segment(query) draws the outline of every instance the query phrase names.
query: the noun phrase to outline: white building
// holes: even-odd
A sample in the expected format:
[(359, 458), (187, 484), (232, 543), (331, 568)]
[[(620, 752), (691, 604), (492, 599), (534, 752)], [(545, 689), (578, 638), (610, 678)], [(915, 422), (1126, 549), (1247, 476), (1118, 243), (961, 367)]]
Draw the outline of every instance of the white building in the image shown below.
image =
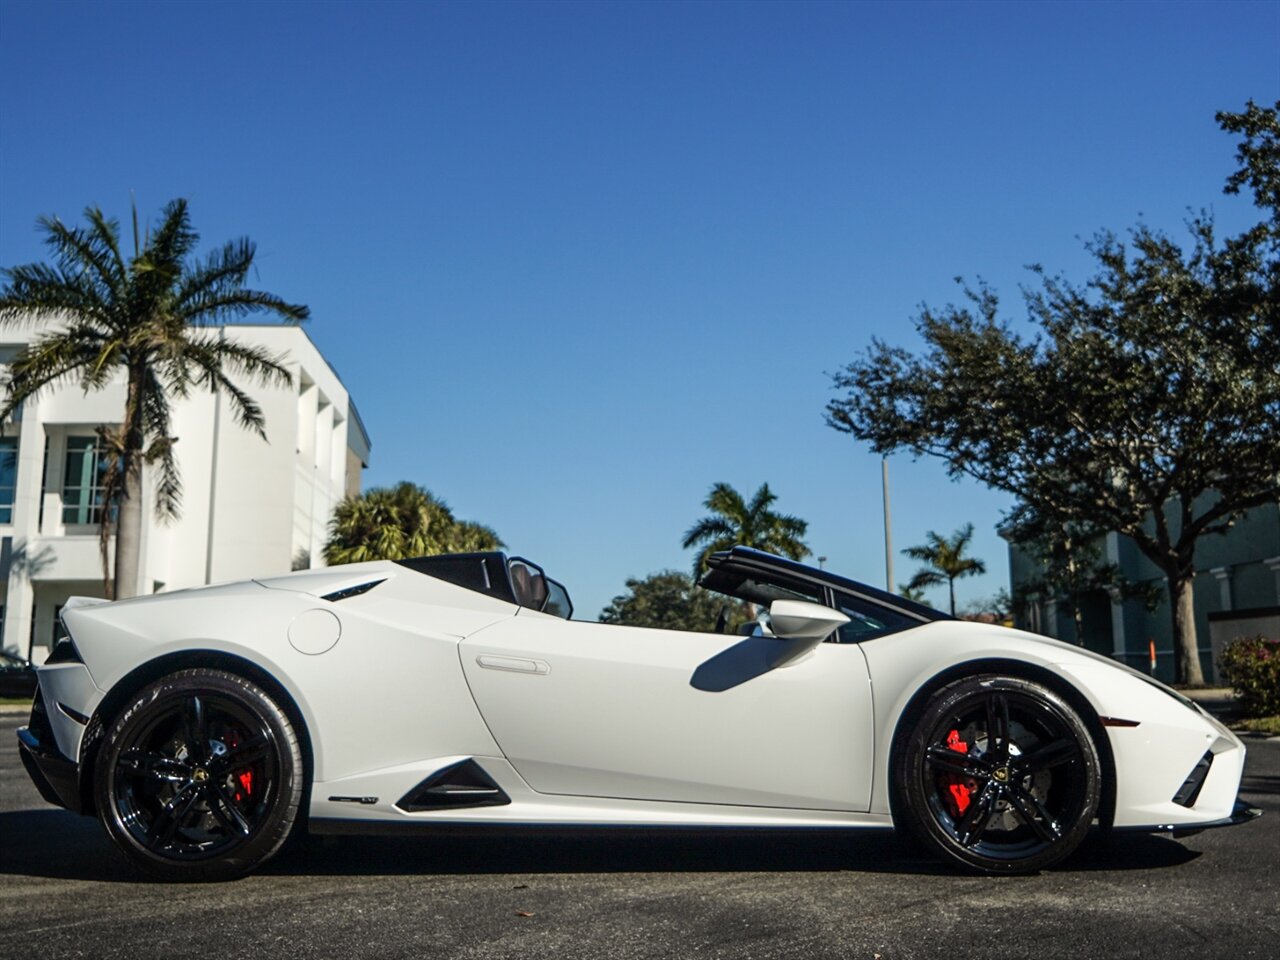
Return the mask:
[[(225, 398), (203, 390), (173, 401), (172, 421), (183, 488), (181, 518), (165, 524), (155, 518), (151, 478), (144, 467), (142, 555), (137, 593), (144, 594), (323, 565), (323, 547), (333, 506), (345, 495), (359, 493), (362, 468), (368, 465), (370, 441), (350, 396), (337, 375), (300, 326), (246, 325), (226, 326), (224, 336), (263, 347), (282, 357), (293, 378), (292, 387), (265, 386), (231, 377), (262, 406), (267, 441), (238, 425)], [(125, 404), (124, 374), (104, 390), (86, 393), (75, 382), (44, 392), (4, 425), (0, 452), (0, 647), (42, 661), (55, 639), (60, 607), (70, 595), (104, 596), (99, 527), (102, 491), (95, 427), (119, 423)], [(0, 331), (0, 363), (7, 363), (22, 346), (26, 331)]]

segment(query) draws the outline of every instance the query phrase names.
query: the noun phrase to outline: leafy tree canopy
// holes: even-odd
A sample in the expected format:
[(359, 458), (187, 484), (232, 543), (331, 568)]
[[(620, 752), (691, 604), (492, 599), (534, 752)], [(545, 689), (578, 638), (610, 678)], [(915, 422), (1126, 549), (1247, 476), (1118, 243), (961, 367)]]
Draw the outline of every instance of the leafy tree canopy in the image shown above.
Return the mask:
[(1132, 581), (1124, 577), (1119, 565), (1106, 559), (1103, 554), (1103, 541), (1107, 531), (1087, 522), (1071, 521), (1058, 525), (1037, 524), (1034, 512), (1023, 510), (1024, 521), (1021, 526), (1009, 528), (1005, 533), (1035, 565), (1035, 572), (1020, 584), (1012, 601), (1014, 606), (1024, 610), (1032, 598), (1055, 602), (1065, 609), (1073, 621), (1076, 644), (1084, 645), (1083, 609), (1086, 598), (1101, 592), (1123, 599), (1138, 599), (1149, 610), (1154, 610), (1159, 601), (1159, 589), (1149, 583)]
[(968, 475), (1019, 498), (1014, 520), (1029, 511), (1053, 526), (1080, 519), (1128, 535), (1169, 580), (1181, 678), (1193, 682), (1202, 678), (1192, 620), (1193, 552), (1198, 537), (1224, 531), (1248, 509), (1280, 497), (1280, 166), (1278, 108), (1249, 103), (1244, 113), (1217, 115), (1222, 129), (1241, 135), (1238, 170), (1227, 180), (1227, 192), (1250, 189), (1263, 220), (1238, 236), (1219, 239), (1208, 211), (1189, 217), (1185, 245), (1142, 224), (1130, 231), (1127, 242), (1105, 231), (1086, 244), (1097, 270), (1083, 285), (1032, 267), (1038, 285), (1024, 291), (1026, 315), (1035, 332), (1024, 336), (1001, 317), (997, 294), (985, 285), (963, 286), (967, 304), (921, 309), (916, 326), (926, 348), (919, 354), (875, 340), (865, 355), (832, 377), (842, 396), (827, 405), (828, 424), (886, 453), (901, 449), (942, 458), (953, 476)]
[(326, 563), (333, 565), (383, 559), (392, 560), (447, 553), (495, 550), (505, 546), (492, 529), (477, 523), (457, 520), (446, 504), (424, 488), (407, 481), (390, 488), (372, 488), (357, 496), (345, 498), (335, 509), (325, 550)]
[(599, 617), (600, 622), (630, 626), (711, 633), (715, 632), (720, 611), (726, 610), (725, 632), (732, 633), (751, 617), (744, 604), (695, 586), (689, 574), (668, 570), (652, 574), (642, 579), (632, 578), (626, 581), (626, 593), (615, 596)]

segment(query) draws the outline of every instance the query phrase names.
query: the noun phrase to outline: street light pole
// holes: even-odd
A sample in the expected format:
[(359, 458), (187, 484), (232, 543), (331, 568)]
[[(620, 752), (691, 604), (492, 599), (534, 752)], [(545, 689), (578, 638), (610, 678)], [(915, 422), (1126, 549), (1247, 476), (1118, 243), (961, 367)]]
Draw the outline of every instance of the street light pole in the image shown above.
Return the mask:
[(890, 508), (889, 478), (887, 457), (882, 457), (882, 479), (885, 551), (886, 588), (889, 593), (894, 593), (893, 557), (891, 531)]

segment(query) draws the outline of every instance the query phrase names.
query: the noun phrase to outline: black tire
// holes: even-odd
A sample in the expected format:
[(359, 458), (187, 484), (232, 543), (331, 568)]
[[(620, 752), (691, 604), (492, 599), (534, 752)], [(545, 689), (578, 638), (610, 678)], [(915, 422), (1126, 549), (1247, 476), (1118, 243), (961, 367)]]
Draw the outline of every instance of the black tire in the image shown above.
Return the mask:
[(935, 693), (918, 719), (903, 728), (894, 759), (895, 814), (936, 855), (974, 870), (997, 874), (1027, 873), (1049, 868), (1073, 852), (1088, 833), (1101, 799), (1101, 765), (1093, 738), (1080, 716), (1062, 697), (1040, 684), (1015, 677), (982, 675), (955, 682)]
[(94, 770), (94, 794), (99, 817), (110, 838), (133, 864), (155, 877), (172, 881), (217, 881), (243, 876), (278, 852), (292, 830), (305, 789), (303, 763), (298, 738), (287, 716), (265, 691), (247, 679), (218, 669), (189, 669), (166, 676), (140, 691), (108, 725)]

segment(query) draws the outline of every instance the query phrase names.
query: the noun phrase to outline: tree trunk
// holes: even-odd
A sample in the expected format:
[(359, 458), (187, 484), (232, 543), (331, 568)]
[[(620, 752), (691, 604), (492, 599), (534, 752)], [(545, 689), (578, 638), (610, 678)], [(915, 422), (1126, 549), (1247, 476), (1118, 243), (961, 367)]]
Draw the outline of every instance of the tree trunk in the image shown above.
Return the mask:
[(136, 596), (140, 563), (142, 514), (140, 470), (130, 464), (124, 475), (116, 525), (116, 534), (113, 600)]
[(948, 582), (950, 595), (950, 612), (953, 617), (956, 613), (956, 606), (954, 584), (954, 578), (949, 578)]
[[(142, 488), (141, 475), (145, 437), (142, 421), (142, 396), (145, 367), (131, 363), (120, 468), (121, 472), (119, 509), (116, 525), (116, 539), (113, 600), (137, 596), (141, 553), (142, 504), (141, 499)], [(111, 506), (104, 503), (104, 510)]]
[(1170, 601), (1176, 669), (1175, 677), (1182, 682), (1189, 684), (1204, 684), (1204, 678), (1201, 666), (1195, 628), (1193, 590), (1194, 569), (1180, 569), (1166, 572)]
[(1080, 595), (1072, 594), (1069, 601), (1071, 605), (1071, 611), (1075, 633), (1074, 642), (1077, 646), (1085, 646), (1083, 626), (1083, 616)]

